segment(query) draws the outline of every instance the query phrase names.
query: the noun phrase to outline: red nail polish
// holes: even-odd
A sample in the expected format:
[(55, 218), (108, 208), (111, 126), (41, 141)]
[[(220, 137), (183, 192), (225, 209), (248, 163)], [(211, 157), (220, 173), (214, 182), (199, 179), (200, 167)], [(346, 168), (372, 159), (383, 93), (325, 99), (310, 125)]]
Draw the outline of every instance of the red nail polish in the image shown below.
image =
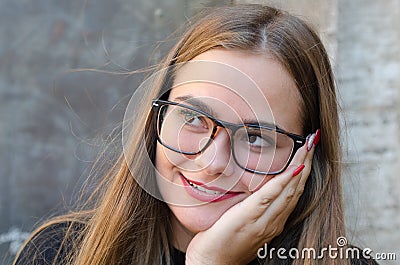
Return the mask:
[(293, 177), (294, 177), (301, 173), (302, 169), (303, 170), (305, 166), (306, 165), (302, 164), (293, 172)]
[(319, 128), (316, 132), (314, 139), (314, 143), (313, 141), (314, 146), (317, 146), (318, 142), (319, 143), (321, 132), (320, 134), (320, 130)]

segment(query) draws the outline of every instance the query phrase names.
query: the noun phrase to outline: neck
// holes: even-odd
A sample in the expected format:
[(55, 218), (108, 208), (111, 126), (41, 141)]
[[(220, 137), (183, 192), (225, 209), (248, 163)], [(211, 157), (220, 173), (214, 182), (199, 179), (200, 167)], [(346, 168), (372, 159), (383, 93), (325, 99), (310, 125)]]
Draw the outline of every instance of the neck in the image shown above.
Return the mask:
[(171, 224), (172, 222), (172, 228), (173, 246), (177, 249), (185, 253), (190, 242), (193, 238), (194, 234), (185, 228), (176, 218), (172, 213)]

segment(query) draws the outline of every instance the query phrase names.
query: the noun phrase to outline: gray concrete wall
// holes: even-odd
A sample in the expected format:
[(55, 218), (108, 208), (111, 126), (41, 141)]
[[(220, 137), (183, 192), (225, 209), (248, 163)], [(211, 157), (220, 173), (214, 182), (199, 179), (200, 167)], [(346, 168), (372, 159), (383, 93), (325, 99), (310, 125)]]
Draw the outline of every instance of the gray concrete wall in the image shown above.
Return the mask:
[(400, 1), (396, 0), (377, 1), (363, 0), (355, 0), (351, 1), (339, 0), (338, 25), (338, 52), (337, 69), (339, 80), (339, 86), (343, 102), (344, 116), (347, 123), (347, 141), (349, 147), (346, 161), (348, 166), (345, 172), (345, 179), (348, 225), (359, 245), (370, 247), (376, 252), (390, 253), (397, 252), (397, 261), (380, 261), (380, 264), (399, 264), (400, 254), (400, 182), (399, 174), (400, 166), (400, 110), (399, 106), (400, 98)]
[[(121, 121), (127, 101), (144, 76), (139, 74), (128, 78), (104, 73), (70, 71), (74, 69), (90, 68), (119, 72), (140, 69), (158, 61), (166, 49), (174, 43), (173, 39), (165, 42), (168, 36), (184, 23), (193, 14), (203, 6), (212, 6), (230, 2), (225, 0), (209, 1), (165, 0), (144, 1), (140, 0), (97, 1), (75, 0), (17, 0), (0, 0), (0, 264), (8, 264), (21, 241), (34, 226), (52, 214), (65, 212), (68, 206), (75, 201), (77, 192), (86, 178), (99, 150), (108, 140), (107, 136)], [(161, 48), (153, 54), (156, 46), (161, 43)]]
[[(165, 43), (160, 51), (150, 56), (158, 41), (162, 41), (200, 7), (231, 2), (262, 2), (281, 7), (308, 19), (318, 27), (328, 48), (337, 75), (347, 129), (343, 136), (349, 147), (345, 161), (347, 166), (344, 173), (348, 225), (352, 235), (350, 239), (377, 252), (397, 252), (397, 259), (400, 259), (399, 179), (397, 173), (400, 169), (399, 129), (400, 49), (399, 0), (372, 1), (346, 0), (319, 1), (313, 0), (267, 1), (223, 1), (155, 0), (150, 1), (132, 0), (106, 1), (62, 0), (58, 1), (42, 0), (0, 0), (0, 264), (8, 264), (19, 242), (33, 226), (51, 213), (63, 212), (86, 177), (100, 147), (109, 140), (105, 137), (121, 120), (129, 96), (140, 83), (142, 76), (138, 75), (129, 78), (102, 73), (69, 71), (78, 68), (97, 68), (120, 72), (141, 68), (158, 60), (170, 43)], [(397, 262), (381, 261), (380, 264), (395, 264)]]
[[(140, 75), (128, 78), (92, 72), (72, 73), (70, 69), (85, 68), (96, 68), (122, 72), (143, 67), (151, 63), (150, 55), (158, 41), (163, 40), (185, 20), (185, 2), (180, 0), (158, 1), (86, 1), (78, 0), (56, 1), (25, 1), (1, 0), (0, 6), (0, 199), (0, 265), (4, 257), (14, 253), (18, 242), (22, 231), (31, 231), (34, 225), (52, 213), (65, 211), (65, 206), (73, 202), (73, 190), (77, 191), (84, 180), (100, 146), (107, 140), (103, 139), (121, 119), (129, 96), (140, 82)], [(10, 262), (8, 257), (3, 264)], [(155, 54), (155, 59), (161, 55)]]

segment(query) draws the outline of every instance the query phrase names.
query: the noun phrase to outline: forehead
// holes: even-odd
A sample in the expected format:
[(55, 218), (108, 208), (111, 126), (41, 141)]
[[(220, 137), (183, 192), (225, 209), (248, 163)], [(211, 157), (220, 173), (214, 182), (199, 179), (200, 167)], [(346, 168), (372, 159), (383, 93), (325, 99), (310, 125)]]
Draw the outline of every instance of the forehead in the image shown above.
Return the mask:
[[(237, 117), (244, 119), (252, 119), (256, 118), (279, 125), (284, 129), (294, 132), (301, 133), (300, 110), (300, 95), (293, 80), (281, 64), (272, 57), (231, 50), (215, 49), (201, 54), (178, 70), (170, 96), (170, 100), (185, 97), (191, 97), (201, 100), (212, 107), (221, 119), (237, 119)], [(237, 120), (229, 120), (233, 123)]]

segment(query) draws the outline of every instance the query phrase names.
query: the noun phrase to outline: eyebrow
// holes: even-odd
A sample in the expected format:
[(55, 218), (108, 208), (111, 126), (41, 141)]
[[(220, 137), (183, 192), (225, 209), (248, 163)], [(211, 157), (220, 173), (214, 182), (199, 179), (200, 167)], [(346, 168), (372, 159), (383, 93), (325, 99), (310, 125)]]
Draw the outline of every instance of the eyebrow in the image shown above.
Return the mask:
[(256, 120), (247, 120), (245, 119), (243, 120), (245, 125), (254, 125), (262, 127), (267, 127), (273, 129), (281, 129), (280, 127), (273, 123), (269, 122), (260, 121)]
[(202, 111), (205, 112), (214, 117), (216, 116), (215, 112), (206, 104), (200, 100), (195, 98), (191, 95), (187, 95), (185, 96), (175, 97), (177, 98), (173, 99), (184, 103), (188, 103), (194, 107), (197, 108)]
[[(217, 116), (215, 112), (206, 104), (202, 101), (196, 98), (191, 95), (186, 95), (184, 96), (180, 96), (175, 98), (174, 100), (185, 103), (188, 103), (194, 107), (199, 109), (200, 110), (205, 112), (214, 117), (216, 117)], [(257, 120), (243, 119), (243, 124), (246, 125), (251, 125), (262, 126), (270, 128), (274, 128), (281, 129), (281, 127), (273, 123)]]

